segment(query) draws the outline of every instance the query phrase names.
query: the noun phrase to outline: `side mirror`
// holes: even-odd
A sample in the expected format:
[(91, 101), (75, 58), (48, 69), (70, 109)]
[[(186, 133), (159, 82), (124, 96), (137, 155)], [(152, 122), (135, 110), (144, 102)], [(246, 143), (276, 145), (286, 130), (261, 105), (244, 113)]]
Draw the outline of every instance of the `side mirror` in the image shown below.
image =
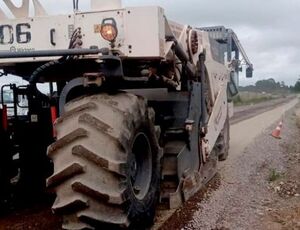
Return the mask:
[(237, 86), (235, 82), (234, 76), (234, 72), (231, 72), (230, 77), (230, 81), (228, 83), (228, 90), (230, 97), (234, 97), (235, 96), (239, 93), (238, 90)]
[(252, 67), (248, 67), (246, 70), (246, 78), (252, 78), (253, 76), (253, 68)]

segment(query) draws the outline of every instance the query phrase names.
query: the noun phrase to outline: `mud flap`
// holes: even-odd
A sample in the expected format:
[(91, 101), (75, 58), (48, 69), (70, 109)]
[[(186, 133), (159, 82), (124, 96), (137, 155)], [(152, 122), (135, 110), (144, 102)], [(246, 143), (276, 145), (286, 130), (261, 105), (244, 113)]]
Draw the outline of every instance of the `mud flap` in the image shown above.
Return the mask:
[(170, 209), (176, 209), (178, 208), (183, 204), (184, 200), (182, 193), (183, 181), (184, 180), (181, 180), (177, 189), (175, 193), (170, 193), (170, 197), (169, 206)]
[(184, 179), (182, 189), (184, 201), (186, 201), (189, 199), (197, 192), (201, 189), (216, 175), (217, 171), (217, 167), (218, 159), (216, 155), (217, 154), (212, 154), (210, 159), (201, 168), (199, 172), (194, 172), (191, 176)]

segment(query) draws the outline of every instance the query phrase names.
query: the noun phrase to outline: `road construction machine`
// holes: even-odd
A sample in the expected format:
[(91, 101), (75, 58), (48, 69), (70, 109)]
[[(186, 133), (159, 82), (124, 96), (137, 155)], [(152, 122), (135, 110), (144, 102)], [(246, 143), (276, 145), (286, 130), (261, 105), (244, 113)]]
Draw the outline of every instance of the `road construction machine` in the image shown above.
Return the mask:
[[(142, 229), (153, 223), (156, 207), (160, 204), (175, 209), (192, 196), (215, 175), (218, 160), (224, 160), (228, 157), (229, 137), (230, 97), (237, 93), (235, 77), (242, 64), (237, 53), (245, 54), (238, 40), (224, 27), (218, 27), (222, 33), (223, 38), (214, 38), (216, 31), (205, 28), (198, 29), (168, 20), (162, 7), (122, 7), (120, 0), (91, 0), (91, 10), (87, 12), (79, 11), (78, 1), (73, 0), (74, 12), (66, 15), (49, 15), (38, 0), (32, 0), (34, 12), (29, 11), (30, 0), (24, 0), (21, 7), (17, 7), (9, 0), (2, 0), (15, 18), (8, 18), (2, 9), (0, 13), (0, 61), (1, 75), (16, 75), (29, 82), (27, 86), (3, 85), (1, 91), (10, 90), (14, 93), (14, 102), (10, 104), (14, 112), (11, 116), (7, 116), (7, 103), (2, 99), (1, 153), (0, 176), (4, 170), (1, 186), (28, 196), (44, 189), (55, 192), (56, 198), (52, 208), (54, 213), (63, 216), (63, 229), (99, 229), (104, 226), (109, 227)], [(20, 96), (27, 99), (26, 114), (18, 114)], [(251, 78), (253, 65), (246, 59), (247, 76)], [(37, 87), (38, 82), (50, 87), (46, 93)], [(234, 59), (232, 52), (237, 52)]]

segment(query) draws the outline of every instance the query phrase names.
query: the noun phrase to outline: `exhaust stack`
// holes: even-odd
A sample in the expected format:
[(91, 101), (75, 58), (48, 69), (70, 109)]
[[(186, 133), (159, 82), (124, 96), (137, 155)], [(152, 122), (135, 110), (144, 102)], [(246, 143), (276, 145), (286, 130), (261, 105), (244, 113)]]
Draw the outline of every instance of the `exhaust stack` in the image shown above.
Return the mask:
[(123, 8), (122, 7), (122, 1), (120, 0), (91, 0), (91, 8), (92, 10), (101, 11), (114, 10)]

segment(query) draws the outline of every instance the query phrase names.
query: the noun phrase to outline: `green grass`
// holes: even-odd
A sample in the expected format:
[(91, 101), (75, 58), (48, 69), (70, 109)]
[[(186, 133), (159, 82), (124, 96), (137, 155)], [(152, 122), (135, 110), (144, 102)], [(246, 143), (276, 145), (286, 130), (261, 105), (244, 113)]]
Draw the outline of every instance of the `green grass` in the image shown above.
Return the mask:
[(295, 115), (296, 115), (296, 124), (299, 129), (300, 129), (300, 115), (298, 111)]
[(257, 93), (251, 92), (241, 92), (240, 94), (233, 98), (233, 102), (235, 106), (247, 105), (256, 104), (266, 101), (268, 101), (274, 99), (274, 96), (270, 94)]
[(273, 182), (279, 179), (280, 177), (281, 179), (281, 173), (279, 172), (275, 169), (270, 169), (269, 176), (268, 175), (268, 180), (269, 182)]

